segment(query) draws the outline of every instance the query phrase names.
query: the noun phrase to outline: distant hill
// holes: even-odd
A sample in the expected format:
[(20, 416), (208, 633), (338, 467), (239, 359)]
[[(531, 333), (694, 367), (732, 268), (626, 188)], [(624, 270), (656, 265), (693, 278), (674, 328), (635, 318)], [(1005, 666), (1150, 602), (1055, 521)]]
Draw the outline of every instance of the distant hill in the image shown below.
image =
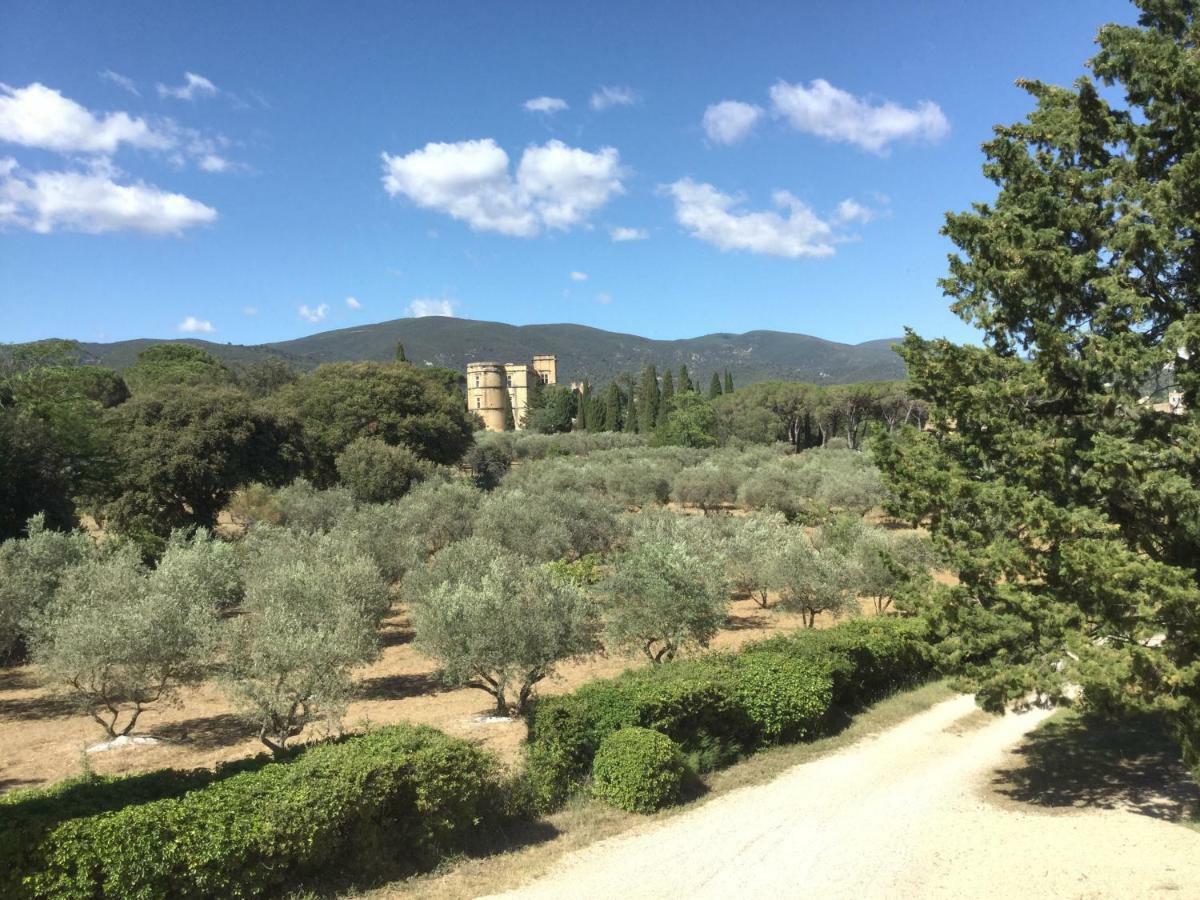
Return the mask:
[[(408, 318), (324, 332), (289, 341), (257, 345), (223, 344), (191, 339), (179, 341), (205, 349), (230, 364), (245, 365), (274, 355), (304, 370), (332, 361), (392, 360), (397, 342), (403, 343), (410, 362), (463, 370), (469, 361), (525, 362), (537, 354), (556, 354), (560, 383), (585, 379), (602, 383), (622, 372), (638, 371), (647, 361), (676, 371), (682, 363), (706, 387), (712, 372), (730, 369), (738, 385), (767, 380), (793, 380), (832, 384), (904, 378), (904, 364), (891, 348), (899, 339), (880, 339), (858, 344), (845, 344), (796, 333), (756, 330), (742, 334), (717, 333), (694, 338), (664, 341), (570, 324), (520, 326), (447, 317)], [(110, 343), (82, 343), (82, 347), (97, 363), (119, 369), (130, 366), (140, 351), (162, 340), (143, 339)]]

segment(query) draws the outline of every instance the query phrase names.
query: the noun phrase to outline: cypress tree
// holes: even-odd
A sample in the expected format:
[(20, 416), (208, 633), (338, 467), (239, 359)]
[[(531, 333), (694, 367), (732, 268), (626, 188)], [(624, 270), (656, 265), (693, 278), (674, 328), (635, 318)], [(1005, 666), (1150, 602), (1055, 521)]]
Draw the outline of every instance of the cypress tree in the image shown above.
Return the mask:
[(621, 392), (615, 381), (610, 383), (604, 394), (604, 404), (603, 429), (607, 431), (619, 431), (621, 426)]
[(708, 397), (710, 400), (714, 400), (722, 395), (722, 385), (720, 377), (717, 372), (713, 372), (709, 388)]
[(401, 342), (397, 342), (395, 353), (395, 361), (401, 363), (407, 362), (407, 359), (404, 346)]
[(732, 375), (730, 371), (726, 369), (724, 379), (724, 394), (732, 394), (734, 390)]
[(580, 391), (578, 401), (578, 411), (574, 427), (574, 430), (581, 431), (589, 430), (591, 426), (591, 402), (592, 404), (591, 392), (589, 383), (585, 380)]
[(680, 393), (694, 389), (690, 378), (686, 364), (680, 366), (678, 382), (677, 388)]
[(513, 407), (508, 389), (502, 389), (502, 398), (503, 428), (507, 431), (515, 430), (516, 426)]
[(642, 379), (637, 399), (638, 411), (638, 423), (639, 431), (644, 434), (649, 434), (654, 430), (657, 420), (660, 397), (656, 368), (653, 364), (648, 364), (643, 368)]
[(672, 373), (668, 370), (664, 375), (659, 396), (659, 406), (656, 418), (656, 424), (660, 425), (665, 422), (670, 410), (675, 391)]

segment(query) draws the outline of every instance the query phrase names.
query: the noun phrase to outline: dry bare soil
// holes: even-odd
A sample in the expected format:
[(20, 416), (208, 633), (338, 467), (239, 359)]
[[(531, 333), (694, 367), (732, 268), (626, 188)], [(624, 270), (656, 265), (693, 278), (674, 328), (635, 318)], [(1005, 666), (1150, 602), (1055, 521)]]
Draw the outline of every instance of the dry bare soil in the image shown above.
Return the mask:
[[(490, 697), (476, 689), (447, 689), (439, 680), (436, 665), (414, 649), (406, 609), (398, 604), (383, 625), (381, 658), (356, 673), (361, 688), (359, 698), (351, 704), (342, 726), (348, 731), (401, 722), (425, 724), (479, 743), (510, 764), (516, 761), (527, 730), (523, 721), (490, 721), (495, 707)], [(36, 666), (0, 668), (0, 792), (50, 783), (81, 772), (85, 749), (104, 738), (97, 725), (42, 683)], [(183, 691), (181, 706), (148, 710), (139, 721), (138, 732), (164, 739), (159, 745), (126, 747), (115, 751), (86, 754), (92, 770), (103, 774), (130, 773), (165, 767), (194, 768), (250, 756), (265, 750), (244, 722), (238, 718), (217, 684), (208, 683)], [(734, 600), (730, 605), (726, 626), (713, 643), (714, 649), (727, 649), (801, 627), (799, 616), (773, 609), (762, 611), (750, 600)], [(560, 675), (539, 685), (541, 694), (563, 693), (589, 680), (610, 676), (644, 662), (631, 657), (598, 656), (561, 666)]]

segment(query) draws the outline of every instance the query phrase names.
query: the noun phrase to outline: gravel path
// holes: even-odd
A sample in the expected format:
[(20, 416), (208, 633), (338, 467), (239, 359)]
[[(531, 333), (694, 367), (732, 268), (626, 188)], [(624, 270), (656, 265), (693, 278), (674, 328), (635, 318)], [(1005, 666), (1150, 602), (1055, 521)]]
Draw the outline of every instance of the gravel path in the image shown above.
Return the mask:
[(597, 844), (564, 858), (548, 876), (504, 896), (524, 898), (795, 898), (1085, 898), (1200, 897), (1200, 833), (1124, 809), (1043, 810), (1032, 806), (998, 802), (989, 785), (1008, 752), (1048, 714), (1038, 711), (954, 727), (975, 710), (972, 698), (961, 695), (831, 756), (795, 768), (770, 783), (733, 792), (679, 815)]

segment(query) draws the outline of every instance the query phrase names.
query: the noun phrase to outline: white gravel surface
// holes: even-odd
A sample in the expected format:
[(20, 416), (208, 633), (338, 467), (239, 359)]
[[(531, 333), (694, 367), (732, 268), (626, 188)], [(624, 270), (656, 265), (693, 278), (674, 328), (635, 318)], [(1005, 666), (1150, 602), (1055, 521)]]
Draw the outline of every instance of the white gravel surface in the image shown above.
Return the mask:
[(1124, 809), (1045, 810), (1028, 804), (1000, 803), (990, 789), (994, 773), (1007, 762), (1006, 754), (1049, 713), (1038, 710), (955, 731), (954, 724), (976, 710), (971, 697), (959, 696), (826, 758), (796, 767), (770, 783), (743, 789), (567, 856), (545, 877), (503, 896), (517, 898), (808, 898), (1131, 898), (1154, 897), (1200, 898), (1200, 832)]

